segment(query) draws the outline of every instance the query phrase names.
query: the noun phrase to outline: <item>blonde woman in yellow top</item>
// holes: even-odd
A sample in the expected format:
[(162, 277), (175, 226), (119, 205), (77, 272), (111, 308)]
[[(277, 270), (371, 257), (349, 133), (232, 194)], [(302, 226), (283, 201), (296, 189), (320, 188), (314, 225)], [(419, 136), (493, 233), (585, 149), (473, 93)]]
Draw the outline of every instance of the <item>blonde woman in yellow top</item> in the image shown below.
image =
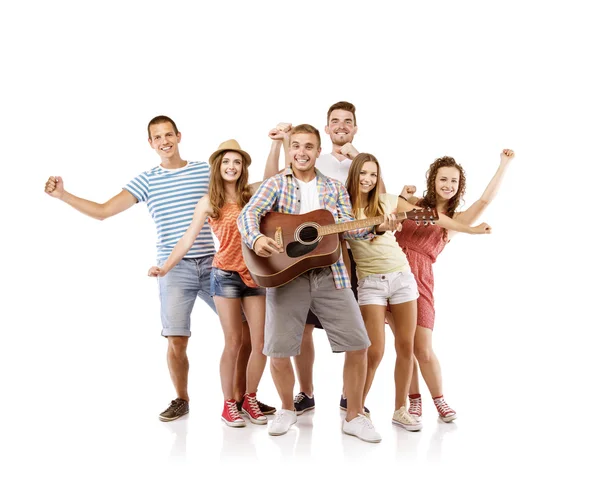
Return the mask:
[[(413, 366), (413, 348), (417, 317), (418, 287), (405, 254), (398, 245), (392, 232), (386, 230), (371, 241), (349, 240), (357, 269), (358, 283), (358, 301), (371, 344), (368, 350), (368, 367), (363, 399), (363, 405), (373, 381), (376, 370), (382, 360), (385, 343), (385, 312), (389, 305), (394, 323), (396, 357), (395, 372), (395, 409), (392, 422), (410, 431), (420, 430), (423, 424), (407, 412), (406, 402)], [(385, 215), (387, 223), (399, 211), (407, 211), (406, 202), (398, 200), (397, 196), (390, 194), (380, 194), (381, 177), (379, 163), (373, 155), (361, 152), (353, 160), (346, 185), (350, 196), (354, 215), (358, 219)], [(447, 229), (474, 234), (488, 233), (491, 229), (485, 224), (473, 227), (461, 224), (441, 214), (437, 224)]]

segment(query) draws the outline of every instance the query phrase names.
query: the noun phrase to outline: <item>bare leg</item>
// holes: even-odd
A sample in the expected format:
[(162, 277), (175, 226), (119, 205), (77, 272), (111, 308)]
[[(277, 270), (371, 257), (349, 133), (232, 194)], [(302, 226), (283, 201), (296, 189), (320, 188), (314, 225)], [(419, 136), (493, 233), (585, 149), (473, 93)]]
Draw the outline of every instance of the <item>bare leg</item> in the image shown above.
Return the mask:
[(432, 330), (418, 325), (415, 336), (415, 348), (414, 346), (415, 355), (419, 363), (419, 367), (422, 375), (428, 387), (432, 397), (442, 396), (442, 376), (439, 362), (432, 348)]
[(256, 393), (260, 381), (263, 374), (266, 363), (266, 357), (262, 352), (264, 344), (265, 312), (265, 296), (253, 296), (243, 298), (242, 302), (244, 310), (250, 330), (251, 342), (251, 352), (248, 363), (247, 370), (247, 387), (246, 392), (251, 393)]
[(221, 323), (224, 335), (225, 342), (220, 364), (220, 372), (222, 389), (225, 400), (234, 399), (234, 377), (237, 358), (242, 341), (242, 330), (241, 303), (240, 299), (233, 299), (216, 296), (214, 296), (214, 300)]
[(242, 321), (242, 343), (238, 353), (237, 358), (234, 379), (234, 397), (237, 402), (242, 401), (246, 388), (246, 375), (250, 356), (252, 348), (251, 341), (250, 330), (247, 321)]
[(367, 351), (367, 364), (366, 377), (363, 395), (363, 400), (362, 405), (365, 405), (366, 398), (374, 380), (375, 373), (383, 357), (385, 346), (385, 306), (375, 305), (362, 305), (360, 308), (371, 344)]
[(346, 421), (351, 421), (359, 414), (364, 414), (363, 405), (363, 393), (365, 385), (367, 362), (367, 348), (362, 350), (346, 352), (343, 377), (347, 399), (347, 410)]
[(396, 359), (394, 375), (395, 379), (396, 394), (395, 399), (395, 410), (399, 410), (401, 407), (406, 405), (406, 400), (413, 372), (413, 346), (415, 339), (415, 333), (417, 317), (417, 304), (415, 300), (406, 303), (391, 305), (392, 314), (395, 325), (395, 339)]
[(300, 390), (312, 398), (314, 390), (313, 383), (313, 369), (315, 358), (315, 353), (313, 337), (313, 331), (315, 326), (311, 324), (307, 324), (304, 329), (301, 347), (300, 355), (294, 357), (294, 361), (300, 387)]
[(273, 380), (282, 402), (282, 409), (293, 411), (295, 410), (294, 406), (293, 391), (295, 380), (294, 372), (290, 358), (279, 358), (271, 357), (270, 362), (270, 367)]
[(168, 336), (168, 343), (167, 361), (171, 379), (176, 391), (177, 397), (185, 400), (189, 402), (188, 390), (187, 389), (188, 381), (189, 363), (186, 351), (189, 337), (179, 336)]

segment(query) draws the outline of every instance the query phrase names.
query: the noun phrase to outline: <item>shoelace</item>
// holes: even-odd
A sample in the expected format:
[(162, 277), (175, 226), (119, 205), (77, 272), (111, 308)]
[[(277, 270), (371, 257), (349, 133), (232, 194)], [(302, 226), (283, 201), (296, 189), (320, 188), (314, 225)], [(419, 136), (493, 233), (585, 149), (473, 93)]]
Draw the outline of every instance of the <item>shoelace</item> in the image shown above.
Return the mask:
[(227, 402), (227, 404), (229, 412), (230, 417), (234, 420), (242, 419), (237, 408), (237, 405), (235, 401), (233, 402)]
[(302, 399), (303, 401), (305, 397), (306, 396), (301, 393), (300, 393), (296, 395), (294, 399), (294, 403), (298, 403), (302, 402)]
[(281, 419), (282, 421), (284, 415), (283, 410), (282, 410), (275, 412), (274, 421), (277, 422), (281, 422)]
[(410, 403), (409, 410), (409, 414), (416, 415), (420, 416), (422, 412), (421, 413), (422, 407), (421, 403), (421, 398), (416, 398), (412, 399), (409, 399)]
[(435, 399), (434, 402), (438, 411), (438, 413), (444, 416), (450, 413), (455, 413), (446, 403), (444, 399)]
[(174, 411), (181, 405), (181, 403), (174, 400), (172, 400), (170, 405), (167, 410)]
[(411, 424), (416, 422), (416, 418), (409, 413), (406, 409), (402, 410), (401, 410), (400, 414), (402, 419), (406, 422), (411, 423)]
[(251, 411), (256, 415), (262, 415), (262, 413), (257, 402), (256, 397), (247, 397)]
[(370, 429), (374, 429), (374, 427), (371, 421), (365, 416), (361, 414), (357, 414), (360, 419), (362, 426)]

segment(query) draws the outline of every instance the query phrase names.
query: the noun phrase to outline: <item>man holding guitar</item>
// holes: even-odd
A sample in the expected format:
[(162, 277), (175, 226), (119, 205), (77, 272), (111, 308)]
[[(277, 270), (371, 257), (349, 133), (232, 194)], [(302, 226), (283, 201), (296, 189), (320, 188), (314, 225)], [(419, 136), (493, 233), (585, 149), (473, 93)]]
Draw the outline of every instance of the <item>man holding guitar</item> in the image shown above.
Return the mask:
[[(366, 374), (366, 353), (370, 343), (358, 306), (350, 289), (350, 282), (342, 257), (338, 256), (338, 260), (329, 266), (314, 268), (280, 286), (267, 289), (267, 305), (264, 354), (270, 357), (271, 373), (283, 404), (269, 425), (269, 435), (284, 435), (296, 421), (293, 393), (295, 378), (290, 357), (299, 354), (308, 311), (312, 310), (320, 319), (334, 352), (345, 352), (344, 379), (348, 402), (347, 413), (342, 428), (344, 432), (369, 442), (380, 442), (381, 437), (363, 414), (362, 397)], [(289, 252), (276, 240), (261, 233), (260, 219), (271, 211), (293, 215), (303, 214), (319, 210), (329, 211), (337, 224), (353, 220), (348, 193), (340, 182), (323, 175), (315, 169), (315, 162), (321, 151), (319, 131), (311, 125), (298, 125), (290, 132), (290, 146), (285, 163), (290, 166), (284, 171), (264, 181), (239, 216), (238, 224), (244, 243), (260, 257), (270, 257)], [(344, 236), (359, 239), (372, 239), (375, 232), (395, 229), (397, 224), (396, 216), (387, 216), (385, 222), (376, 227), (345, 232)], [(310, 242), (311, 238), (299, 237), (298, 242)]]

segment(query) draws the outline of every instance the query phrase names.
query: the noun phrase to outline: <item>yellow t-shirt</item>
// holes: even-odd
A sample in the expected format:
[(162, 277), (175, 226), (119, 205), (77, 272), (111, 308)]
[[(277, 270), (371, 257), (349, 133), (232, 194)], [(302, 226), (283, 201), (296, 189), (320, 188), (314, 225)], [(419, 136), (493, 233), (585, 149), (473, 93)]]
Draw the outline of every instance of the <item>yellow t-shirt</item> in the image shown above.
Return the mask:
[[(372, 240), (360, 240), (348, 239), (357, 268), (357, 276), (359, 280), (369, 275), (376, 274), (384, 274), (394, 272), (405, 272), (410, 271), (410, 266), (404, 253), (396, 241), (392, 231), (386, 231), (383, 235), (377, 236)], [(392, 194), (381, 194), (380, 197), (385, 213), (391, 213), (397, 208), (397, 197)], [(357, 219), (365, 219), (364, 210), (360, 209)]]

